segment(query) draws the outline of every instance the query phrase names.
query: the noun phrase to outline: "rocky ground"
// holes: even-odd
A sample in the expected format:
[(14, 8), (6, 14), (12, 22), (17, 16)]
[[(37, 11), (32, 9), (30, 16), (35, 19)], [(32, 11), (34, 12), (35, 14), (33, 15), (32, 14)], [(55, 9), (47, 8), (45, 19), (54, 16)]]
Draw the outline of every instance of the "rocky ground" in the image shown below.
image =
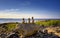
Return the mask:
[(60, 33), (59, 35), (60, 32), (55, 31), (60, 29), (59, 27), (46, 27), (48, 28), (44, 28), (42, 31), (41, 29), (39, 30), (34, 34), (30, 36), (26, 36), (22, 38), (60, 38)]
[(60, 26), (56, 26), (58, 27), (52, 27), (44, 28), (48, 30), (48, 33), (52, 32), (60, 37)]
[(41, 31), (41, 30), (35, 34), (31, 36), (25, 38), (60, 38), (60, 27), (48, 27), (42, 30), (44, 31)]
[[(41, 27), (40, 25), (40, 29), (34, 34), (30, 36), (25, 36), (22, 38), (60, 38), (60, 26), (54, 27), (50, 26), (52, 27)], [(12, 37), (17, 38), (21, 38), (21, 37), (18, 32), (14, 32), (10, 33), (9, 34), (4, 31), (1, 31), (5, 29), (1, 27), (0, 27), (0, 32), (1, 30), (0, 34), (0, 38), (14, 38)], [(16, 31), (16, 30), (15, 29), (15, 31)]]

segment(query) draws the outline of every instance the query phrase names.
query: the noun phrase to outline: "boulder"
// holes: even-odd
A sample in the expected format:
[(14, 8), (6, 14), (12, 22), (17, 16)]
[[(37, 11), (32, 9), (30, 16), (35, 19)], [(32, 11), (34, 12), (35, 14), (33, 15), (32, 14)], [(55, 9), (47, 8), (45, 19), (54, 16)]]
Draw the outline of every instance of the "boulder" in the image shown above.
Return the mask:
[(19, 26), (18, 30), (20, 34), (21, 35), (25, 36), (29, 36), (35, 33), (39, 30), (39, 25), (38, 25), (31, 23), (27, 23), (23, 24), (18, 24), (18, 28)]

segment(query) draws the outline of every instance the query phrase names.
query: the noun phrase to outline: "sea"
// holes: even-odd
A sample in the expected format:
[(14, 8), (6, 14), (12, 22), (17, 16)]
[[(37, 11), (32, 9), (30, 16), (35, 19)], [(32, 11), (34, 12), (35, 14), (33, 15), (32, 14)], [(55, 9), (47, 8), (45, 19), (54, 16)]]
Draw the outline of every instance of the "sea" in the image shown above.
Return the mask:
[[(21, 19), (17, 19), (5, 18), (0, 18), (0, 23), (4, 23), (13, 22), (17, 22), (22, 23), (22, 19), (20, 18)], [(39, 21), (44, 20), (50, 20), (52, 19), (34, 19), (35, 22), (41, 20)], [(25, 22), (28, 22), (28, 19), (25, 19)], [(32, 18), (31, 21), (32, 23)], [(53, 20), (57, 20), (55, 19), (54, 19)], [(60, 19), (59, 18), (59, 20), (60, 20)]]
[[(13, 22), (17, 22), (22, 23), (22, 19), (14, 19), (4, 18), (0, 18), (0, 23), (6, 23)], [(28, 22), (28, 19), (25, 19), (25, 22)], [(37, 21), (39, 19), (34, 19), (34, 21)], [(32, 20), (31, 21), (32, 23)]]

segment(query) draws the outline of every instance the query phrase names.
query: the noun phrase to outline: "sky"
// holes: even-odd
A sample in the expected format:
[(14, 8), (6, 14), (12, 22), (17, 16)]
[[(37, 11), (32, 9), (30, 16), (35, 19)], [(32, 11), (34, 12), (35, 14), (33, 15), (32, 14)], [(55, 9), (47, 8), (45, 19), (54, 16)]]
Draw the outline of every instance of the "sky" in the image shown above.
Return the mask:
[(54, 18), (60, 19), (60, 0), (0, 0), (0, 18), (29, 18), (30, 16), (30, 19), (33, 15), (34, 18), (52, 18), (56, 19)]

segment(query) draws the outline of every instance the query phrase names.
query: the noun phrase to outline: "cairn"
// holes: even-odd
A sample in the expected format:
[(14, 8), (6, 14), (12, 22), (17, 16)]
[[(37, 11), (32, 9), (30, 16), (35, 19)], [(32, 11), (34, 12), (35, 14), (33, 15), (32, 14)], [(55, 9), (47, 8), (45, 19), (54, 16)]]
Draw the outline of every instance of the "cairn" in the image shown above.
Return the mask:
[(32, 17), (32, 23), (34, 23), (34, 17)]
[(23, 17), (22, 21), (23, 25), (25, 23), (25, 19)]
[[(25, 19), (23, 17), (22, 21), (23, 25), (25, 23)], [(34, 17), (32, 17), (32, 23), (34, 23)], [(28, 23), (30, 23), (30, 18), (28, 18)]]
[(28, 18), (28, 23), (30, 23), (30, 18)]

